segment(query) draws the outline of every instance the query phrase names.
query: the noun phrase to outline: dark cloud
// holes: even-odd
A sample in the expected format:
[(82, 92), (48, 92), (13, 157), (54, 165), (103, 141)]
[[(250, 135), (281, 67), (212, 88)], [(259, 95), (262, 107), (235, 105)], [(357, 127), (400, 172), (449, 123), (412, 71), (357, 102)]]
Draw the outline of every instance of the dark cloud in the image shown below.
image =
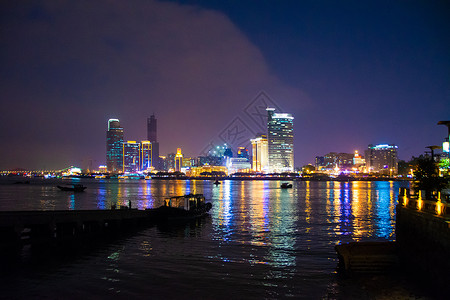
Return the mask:
[(47, 1), (27, 3), (6, 2), (2, 4), (3, 18), (1, 33), (1, 94), (0, 131), (8, 146), (0, 149), (0, 169), (22, 166), (28, 168), (59, 168), (71, 164), (86, 164), (91, 158), (97, 166), (105, 161), (105, 134), (108, 117), (118, 117), (125, 130), (126, 140), (140, 140), (146, 138), (146, 118), (155, 112), (159, 122), (159, 136), (162, 153), (173, 152), (180, 146), (187, 155), (197, 155), (213, 136), (217, 135), (262, 89), (268, 91), (276, 101), (291, 99), (290, 105), (280, 105), (289, 109), (298, 109), (308, 102), (299, 89), (285, 85), (270, 72), (262, 54), (232, 22), (222, 13), (193, 6), (154, 1)]

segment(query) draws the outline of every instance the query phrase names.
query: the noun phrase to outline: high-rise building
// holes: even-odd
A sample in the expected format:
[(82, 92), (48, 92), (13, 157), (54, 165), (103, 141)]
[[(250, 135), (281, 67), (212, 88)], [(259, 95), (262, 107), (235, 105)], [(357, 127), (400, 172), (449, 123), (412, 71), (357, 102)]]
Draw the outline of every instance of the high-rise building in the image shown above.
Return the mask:
[(268, 143), (267, 136), (265, 135), (261, 135), (261, 136), (254, 138), (256, 139), (251, 139), (252, 149), (252, 170), (255, 172), (262, 172), (267, 171), (268, 163)]
[(237, 157), (240, 158), (247, 158), (245, 159), (249, 160), (249, 152), (247, 148), (245, 147), (238, 147)]
[(370, 144), (365, 152), (365, 156), (366, 166), (367, 172), (372, 173), (377, 173), (389, 175), (394, 175), (398, 173), (398, 160), (397, 151), (398, 147), (393, 144), (384, 144), (374, 145)]
[(267, 108), (268, 114), (268, 144), (269, 166), (270, 172), (294, 172), (294, 158), (293, 135), (293, 118), (292, 114), (286, 113), (275, 113), (273, 108)]
[(140, 169), (140, 159), (139, 161), (140, 153), (140, 144), (135, 141), (128, 141), (123, 143), (123, 172), (126, 173), (135, 173), (139, 171)]
[(147, 139), (151, 142), (157, 142), (157, 120), (154, 114), (147, 119)]
[(146, 171), (152, 168), (152, 143), (149, 141), (141, 141), (140, 146), (140, 170), (145, 171)]
[(152, 166), (157, 170), (161, 169), (160, 163), (159, 152), (159, 143), (157, 140), (157, 120), (154, 114), (147, 119), (147, 136), (148, 140), (152, 143)]
[(108, 128), (106, 136), (106, 153), (107, 171), (111, 173), (118, 173), (123, 171), (123, 130), (118, 119), (108, 119)]
[(177, 152), (175, 156), (175, 168), (174, 168), (177, 172), (181, 171), (181, 169), (183, 165), (183, 154), (181, 152), (181, 148), (177, 148)]

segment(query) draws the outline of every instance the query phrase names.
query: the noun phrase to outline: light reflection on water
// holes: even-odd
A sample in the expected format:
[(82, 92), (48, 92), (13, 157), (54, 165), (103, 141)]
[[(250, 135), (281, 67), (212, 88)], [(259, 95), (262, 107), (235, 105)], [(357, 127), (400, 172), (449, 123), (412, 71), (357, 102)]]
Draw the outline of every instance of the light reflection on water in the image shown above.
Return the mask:
[[(395, 240), (395, 206), (399, 187), (408, 185), (403, 182), (294, 182), (292, 189), (280, 189), (281, 181), (224, 181), (216, 187), (212, 181), (150, 180), (79, 180), (89, 188), (83, 193), (64, 193), (55, 188), (57, 181), (32, 181), (30, 185), (12, 185), (0, 180), (0, 210), (108, 209), (113, 205), (127, 205), (130, 200), (134, 208), (142, 209), (160, 206), (165, 197), (190, 193), (202, 193), (214, 204), (209, 217), (198, 224), (179, 228), (150, 228), (118, 245), (113, 245), (65, 268), (65, 276), (74, 278), (80, 273), (87, 274), (80, 284), (86, 285), (86, 296), (105, 290), (135, 295), (163, 292), (176, 297), (185, 294), (176, 294), (176, 290), (184, 289), (186, 297), (194, 296), (196, 291), (185, 282), (185, 278), (202, 281), (207, 285), (200, 293), (204, 293), (205, 298), (225, 298), (218, 287), (241, 290), (240, 298), (245, 298), (299, 296), (323, 297), (327, 293), (338, 293), (341, 288), (333, 279), (337, 262), (334, 247), (335, 243), (365, 240)], [(55, 273), (43, 278), (32, 276), (39, 293), (51, 288), (50, 279), (61, 274)], [(17, 282), (27, 285), (27, 278), (16, 278)]]

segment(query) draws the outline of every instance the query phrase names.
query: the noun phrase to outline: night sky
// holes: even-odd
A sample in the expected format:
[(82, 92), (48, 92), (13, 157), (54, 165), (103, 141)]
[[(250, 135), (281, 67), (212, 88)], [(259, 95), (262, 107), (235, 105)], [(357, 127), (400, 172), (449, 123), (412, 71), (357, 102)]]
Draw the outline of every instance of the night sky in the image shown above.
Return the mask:
[(62, 168), (71, 165), (87, 167), (91, 160), (94, 167), (105, 163), (106, 134), (108, 118), (118, 118), (124, 128), (125, 140), (145, 140), (147, 118), (154, 113), (158, 120), (158, 137), (162, 156), (180, 147), (186, 156), (197, 156), (211, 144), (233, 139), (228, 133), (235, 131), (252, 136), (262, 130), (252, 110), (263, 103), (268, 103), (295, 116), (295, 167), (314, 162), (314, 157), (331, 152), (365, 151), (368, 144), (393, 143), (399, 145), (399, 158), (407, 160), (424, 152), (426, 146), (441, 144), (447, 132), (445, 127), (436, 125), (439, 120), (450, 120), (450, 6), (448, 1), (123, 1), (16, 1), (2, 0), (0, 4), (0, 170), (20, 167), (25, 169)]

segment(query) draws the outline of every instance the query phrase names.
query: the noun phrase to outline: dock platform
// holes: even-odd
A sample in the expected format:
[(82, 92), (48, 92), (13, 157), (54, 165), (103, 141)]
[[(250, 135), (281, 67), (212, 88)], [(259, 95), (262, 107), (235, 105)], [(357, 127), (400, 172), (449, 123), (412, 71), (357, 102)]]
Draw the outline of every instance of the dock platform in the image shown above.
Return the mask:
[(398, 261), (397, 248), (395, 242), (353, 242), (345, 244), (337, 245), (336, 244), (335, 249), (338, 255), (339, 261), (339, 268), (347, 274), (371, 274), (387, 272), (395, 269), (398, 265)]
[(126, 230), (152, 225), (155, 221), (153, 210), (140, 210), (128, 209), (98, 210), (46, 211), (6, 211), (0, 212), (0, 252), (16, 251), (21, 249), (25, 245), (60, 245), (69, 242), (92, 239), (94, 239), (102, 235), (113, 234)]

